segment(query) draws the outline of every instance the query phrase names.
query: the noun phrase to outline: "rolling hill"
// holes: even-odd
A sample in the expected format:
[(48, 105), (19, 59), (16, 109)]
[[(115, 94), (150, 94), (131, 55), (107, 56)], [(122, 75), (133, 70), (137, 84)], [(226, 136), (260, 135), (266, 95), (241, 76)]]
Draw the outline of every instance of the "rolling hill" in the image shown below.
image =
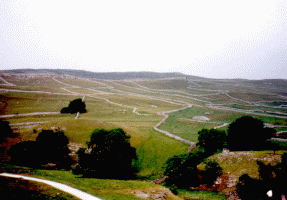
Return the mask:
[[(166, 160), (173, 156), (187, 152), (190, 147), (189, 143), (184, 143), (181, 139), (197, 143), (197, 132), (203, 128), (211, 128), (218, 127), (224, 129), (235, 119), (244, 115), (252, 115), (270, 125), (274, 126), (278, 132), (287, 131), (287, 92), (287, 80), (278, 79), (270, 80), (218, 79), (211, 79), (186, 75), (178, 73), (132, 72), (124, 73), (96, 73), (85, 71), (72, 70), (28, 69), (20, 70), (0, 70), (0, 118), (9, 121), (13, 129), (18, 132), (22, 140), (34, 140), (39, 132), (43, 129), (60, 128), (69, 137), (70, 145), (74, 150), (86, 144), (90, 137), (91, 132), (96, 128), (105, 128), (109, 129), (119, 127), (123, 128), (131, 137), (132, 146), (136, 147), (140, 168), (139, 176), (145, 179), (153, 179), (162, 177)], [(58, 113), (62, 108), (67, 106), (71, 100), (84, 97), (88, 112), (75, 119), (75, 115), (67, 115)], [(173, 134), (178, 140), (164, 134), (164, 131)]]

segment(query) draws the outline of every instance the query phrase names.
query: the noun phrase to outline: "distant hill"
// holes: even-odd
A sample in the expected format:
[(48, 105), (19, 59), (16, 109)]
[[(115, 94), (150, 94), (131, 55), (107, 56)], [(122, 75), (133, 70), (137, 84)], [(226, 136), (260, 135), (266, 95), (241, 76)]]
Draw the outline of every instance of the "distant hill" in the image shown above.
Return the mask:
[(119, 80), (120, 79), (154, 79), (165, 78), (180, 77), (184, 77), (188, 76), (181, 73), (172, 72), (174, 73), (167, 73), (147, 72), (109, 72), (103, 73), (93, 72), (82, 70), (78, 70), (58, 69), (15, 69), (13, 70), (0, 70), (0, 72), (7, 72), (27, 74), (32, 73), (40, 73), (38, 74), (44, 73), (53, 74), (64, 75), (68, 75), (84, 77), (88, 78), (107, 79)]

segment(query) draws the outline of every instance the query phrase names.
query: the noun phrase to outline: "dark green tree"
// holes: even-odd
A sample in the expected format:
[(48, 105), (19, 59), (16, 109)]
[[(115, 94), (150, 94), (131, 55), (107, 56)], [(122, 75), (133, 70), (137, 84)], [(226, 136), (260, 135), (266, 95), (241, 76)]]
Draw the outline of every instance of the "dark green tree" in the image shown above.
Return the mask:
[(67, 114), (71, 113), (70, 109), (67, 107), (65, 107), (61, 109), (60, 113)]
[(41, 131), (36, 139), (39, 151), (42, 155), (40, 159), (42, 164), (52, 163), (56, 163), (61, 161), (62, 159), (67, 158), (70, 151), (67, 146), (69, 142), (68, 138), (65, 135), (63, 131), (55, 131), (55, 132), (51, 130), (43, 130)]
[(265, 199), (267, 196), (266, 194), (269, 189), (268, 186), (264, 185), (264, 183), (260, 180), (252, 178), (247, 174), (244, 174), (239, 177), (239, 180), (236, 186), (238, 194), (242, 200), (248, 200), (252, 199), (257, 200)]
[(78, 113), (76, 112), (85, 113), (86, 111), (86, 107), (85, 102), (82, 101), (82, 99), (76, 99), (72, 101), (71, 101), (68, 107), (68, 108), (70, 111), (70, 113)]
[(227, 147), (227, 137), (226, 132), (222, 130), (213, 129), (207, 130), (209, 129), (202, 129), (202, 130), (198, 132), (198, 138), (199, 142), (197, 143), (201, 146), (200, 147), (204, 148), (204, 150), (210, 153), (215, 153), (219, 151), (222, 151), (222, 149)]
[(10, 155), (11, 159), (10, 158), (10, 163), (18, 165), (33, 167), (38, 167), (40, 164), (40, 160), (41, 154), (39, 154), (39, 151), (37, 143), (34, 141), (22, 141), (24, 142), (20, 142), (14, 145), (9, 149), (8, 154)]
[(168, 159), (166, 163), (165, 175), (169, 177), (166, 182), (167, 186), (175, 186), (179, 188), (182, 188), (187, 189), (190, 187), (195, 187), (199, 186), (200, 182), (199, 176), (199, 172), (197, 168), (197, 165), (201, 163), (209, 154), (208, 154), (201, 149), (199, 148), (191, 153), (174, 156)]
[(65, 135), (63, 131), (42, 130), (37, 137), (35, 141), (26, 141), (18, 143), (12, 147), (9, 151), (9, 155), (11, 156), (11, 162), (21, 165), (28, 166), (38, 167), (49, 163), (53, 163), (57, 164), (57, 167), (70, 169), (72, 162), (72, 160), (69, 155), (70, 151), (67, 146), (69, 142), (68, 138)]
[(12, 130), (10, 126), (8, 121), (3, 121), (1, 118), (0, 121), (0, 143), (4, 142), (8, 139), (6, 138), (14, 138), (15, 136), (15, 135)]
[(254, 118), (250, 116), (244, 116), (242, 117), (237, 119), (229, 125), (228, 130), (228, 134), (227, 139), (230, 151), (231, 150), (258, 150), (265, 147), (264, 146), (264, 145), (269, 136), (265, 133), (267, 132), (262, 121), (258, 119)]
[(9, 156), (7, 155), (7, 151), (9, 150), (13, 143), (14, 138), (17, 137), (17, 134), (13, 133), (13, 132), (10, 126), (8, 121), (3, 121), (1, 118), (0, 121), (0, 154), (1, 154), (0, 158), (0, 162), (5, 162), (9, 160)]
[(82, 113), (86, 113), (87, 111), (86, 112), (86, 107), (85, 102), (81, 101), (83, 100), (79, 98), (80, 99), (76, 99), (70, 102), (68, 107), (66, 107), (62, 108), (60, 112), (63, 113), (71, 113), (71, 114), (79, 112)]
[(128, 179), (132, 177), (136, 171), (134, 167), (137, 159), (136, 153), (136, 149), (130, 145), (130, 136), (125, 133), (123, 129), (118, 128), (118, 129), (107, 130), (103, 129), (95, 129), (92, 133), (90, 141), (88, 143), (88, 149), (82, 149), (78, 152), (79, 158), (79, 163), (78, 172), (83, 174), (85, 176), (91, 176), (101, 178), (126, 179)]
[(276, 130), (273, 128), (267, 128), (269, 127), (265, 128), (264, 127), (263, 134), (265, 138), (265, 139), (269, 139), (273, 137), (275, 137), (276, 133)]
[(205, 160), (206, 167), (205, 165), (205, 170), (203, 174), (203, 183), (205, 183), (210, 186), (212, 186), (218, 177), (220, 177), (222, 174), (223, 169), (221, 167), (218, 163), (217, 161), (213, 160), (207, 160), (206, 162)]
[(166, 182), (167, 186), (175, 186), (178, 188), (182, 188), (187, 189), (192, 186), (195, 187), (199, 185), (199, 179), (197, 166), (201, 161), (197, 155), (193, 154), (184, 154), (176, 156), (175, 156), (167, 160), (167, 166), (165, 171), (165, 175), (169, 177)]

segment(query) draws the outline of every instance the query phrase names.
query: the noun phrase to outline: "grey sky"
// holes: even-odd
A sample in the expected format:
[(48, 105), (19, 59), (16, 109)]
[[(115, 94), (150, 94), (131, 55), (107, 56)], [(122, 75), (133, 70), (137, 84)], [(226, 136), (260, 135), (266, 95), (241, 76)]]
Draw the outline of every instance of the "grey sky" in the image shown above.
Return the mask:
[(37, 68), (53, 68), (78, 69), (98, 72), (129, 71), (181, 72), (187, 74), (215, 78), (246, 78), (250, 79), (281, 78), (287, 79), (287, 0), (207, 0), (203, 1), (191, 0), (186, 1), (152, 0), (139, 1), (133, 0), (128, 1), (124, 0), (105, 1), (89, 0), (84, 1), (66, 0), (51, 0), (47, 1), (31, 0), (6, 0), (0, 2), (0, 69)]

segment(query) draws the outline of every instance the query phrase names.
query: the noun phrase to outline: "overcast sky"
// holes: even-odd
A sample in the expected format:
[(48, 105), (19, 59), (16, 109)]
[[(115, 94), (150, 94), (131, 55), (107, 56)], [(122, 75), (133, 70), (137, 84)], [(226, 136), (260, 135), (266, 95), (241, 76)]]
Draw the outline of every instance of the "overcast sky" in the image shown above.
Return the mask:
[(141, 71), (170, 72), (180, 72), (186, 74), (214, 78), (244, 78), (251, 79), (282, 78), (287, 79), (287, 0), (176, 0), (172, 1), (166, 0), (145, 0), (141, 1), (133, 0), (128, 1), (124, 0), (87, 0), (83, 1), (75, 0), (0, 0), (0, 69), (36, 68), (65, 69), (77, 69), (100, 72)]

